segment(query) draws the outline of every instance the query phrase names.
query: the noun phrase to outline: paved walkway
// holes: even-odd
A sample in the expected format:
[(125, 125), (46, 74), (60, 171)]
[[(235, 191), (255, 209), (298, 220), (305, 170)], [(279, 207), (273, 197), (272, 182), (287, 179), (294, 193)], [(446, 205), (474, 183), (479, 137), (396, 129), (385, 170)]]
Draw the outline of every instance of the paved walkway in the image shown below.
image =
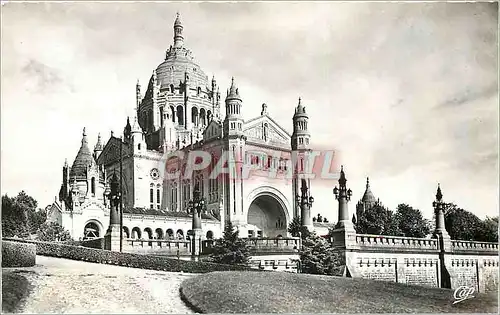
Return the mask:
[(180, 314), (193, 313), (181, 300), (179, 294), (180, 283), (185, 279), (195, 275), (139, 269), (69, 260), (65, 259), (37, 256), (36, 260), (37, 266), (28, 268), (4, 268), (3, 272), (14, 272), (24, 275), (35, 288), (19, 312), (26, 313), (129, 313), (175, 313)]

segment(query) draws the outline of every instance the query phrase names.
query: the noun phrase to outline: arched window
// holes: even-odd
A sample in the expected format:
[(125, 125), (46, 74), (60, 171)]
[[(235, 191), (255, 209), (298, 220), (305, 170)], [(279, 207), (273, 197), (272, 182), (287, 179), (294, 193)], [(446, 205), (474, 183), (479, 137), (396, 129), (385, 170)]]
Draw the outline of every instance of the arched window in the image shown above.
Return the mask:
[(172, 84), (170, 84), (170, 92), (173, 93), (174, 93), (174, 85)]
[(163, 127), (164, 123), (164, 114), (163, 107), (161, 107), (159, 108), (160, 112), (160, 126)]
[(263, 130), (263, 137), (264, 141), (267, 141), (268, 135), (268, 124), (266, 123), (264, 123)]
[(95, 196), (95, 177), (92, 177), (91, 180), (91, 190), (92, 196)]
[(198, 108), (196, 107), (192, 107), (191, 112), (191, 121), (196, 127), (198, 124)]
[(150, 208), (153, 208), (154, 198), (154, 190), (152, 187), (150, 190)]
[(141, 144), (139, 142), (138, 146), (138, 150), (141, 150)]
[(184, 125), (184, 114), (183, 107), (179, 105), (176, 110), (177, 112), (177, 116), (178, 124), (182, 126)]
[(197, 90), (197, 95), (199, 96), (201, 93), (201, 87), (198, 87)]
[(157, 207), (159, 210), (160, 206), (160, 199), (161, 201), (160, 196), (160, 189), (157, 189)]
[(204, 126), (206, 125), (206, 114), (205, 109), (201, 108), (199, 112), (199, 120), (201, 125)]
[(173, 106), (170, 106), (170, 111), (172, 122), (175, 122), (175, 111)]

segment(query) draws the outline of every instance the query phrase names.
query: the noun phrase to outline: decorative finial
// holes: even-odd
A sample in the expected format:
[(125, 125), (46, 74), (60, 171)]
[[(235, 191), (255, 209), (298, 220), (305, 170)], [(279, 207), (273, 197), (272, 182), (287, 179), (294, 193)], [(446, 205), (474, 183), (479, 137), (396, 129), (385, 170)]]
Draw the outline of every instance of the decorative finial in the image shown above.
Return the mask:
[(84, 126), (83, 131), (83, 136), (86, 136), (86, 129)]
[(298, 104), (299, 105), (301, 105), (301, 97), (299, 97)]
[(366, 187), (368, 190), (369, 186), (369, 177), (367, 177)]
[(234, 77), (232, 77), (231, 82), (231, 86), (234, 86)]
[(261, 115), (267, 115), (267, 106), (264, 102), (262, 105), (262, 108)]
[(343, 165), (341, 165), (341, 172), (343, 172)]
[(440, 186), (439, 182), (438, 184), (437, 192), (436, 196), (436, 200), (438, 201), (442, 201), (442, 197), (443, 197)]
[(111, 137), (113, 137), (114, 133), (112, 129), (111, 132)]

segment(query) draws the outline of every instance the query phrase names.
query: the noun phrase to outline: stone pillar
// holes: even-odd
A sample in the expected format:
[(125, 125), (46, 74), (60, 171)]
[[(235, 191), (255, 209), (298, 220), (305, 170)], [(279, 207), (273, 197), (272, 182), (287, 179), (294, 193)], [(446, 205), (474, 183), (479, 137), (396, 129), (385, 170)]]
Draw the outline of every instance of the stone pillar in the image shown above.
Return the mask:
[(445, 204), (443, 201), (443, 197), (439, 183), (436, 196), (436, 201), (433, 202), (433, 206), (435, 210), (435, 229), (433, 233), (433, 237), (438, 239), (439, 253), (440, 275), (440, 288), (452, 288), (451, 280), (452, 281), (450, 273), (447, 267), (446, 255), (451, 253), (452, 249), (451, 239), (445, 227), (444, 212)]
[(120, 251), (120, 239), (121, 235), (120, 226), (120, 219), (118, 213), (118, 209), (120, 202), (121, 197), (119, 193), (119, 188), (118, 180), (115, 172), (111, 180), (111, 189), (109, 192), (109, 187), (106, 188), (106, 192), (105, 194), (109, 196), (110, 202), (110, 223), (106, 233), (104, 237), (105, 247), (103, 247), (107, 250), (116, 251)]
[(349, 256), (349, 250), (356, 248), (356, 232), (352, 223), (349, 217), (348, 203), (351, 199), (352, 193), (351, 189), (347, 189), (346, 185), (347, 181), (345, 177), (344, 168), (345, 167), (341, 166), (339, 182), (339, 188), (336, 187), (332, 190), (339, 203), (339, 212), (337, 224), (332, 232), (333, 243), (333, 247), (338, 250), (343, 254), (344, 266), (343, 275), (346, 276), (350, 274), (348, 266), (353, 257)]

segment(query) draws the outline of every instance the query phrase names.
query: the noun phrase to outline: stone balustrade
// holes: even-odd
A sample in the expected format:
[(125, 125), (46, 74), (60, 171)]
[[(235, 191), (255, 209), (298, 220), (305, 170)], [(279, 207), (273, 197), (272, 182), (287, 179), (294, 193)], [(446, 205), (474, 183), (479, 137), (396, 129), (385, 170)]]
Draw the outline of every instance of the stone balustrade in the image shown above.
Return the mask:
[(367, 234), (356, 234), (356, 245), (363, 249), (369, 248), (372, 249), (391, 250), (392, 249), (396, 251), (399, 250), (410, 251), (408, 250), (429, 251), (437, 251), (439, 248), (437, 239), (415, 238), (395, 236), (369, 235)]
[(484, 253), (488, 252), (498, 254), (498, 243), (482, 242), (473, 241), (451, 240), (452, 252), (480, 252)]
[[(293, 253), (297, 252), (300, 247), (300, 238), (296, 237), (282, 238), (242, 238), (247, 244), (250, 248), (251, 252), (260, 254), (265, 253)], [(213, 240), (203, 240), (202, 243), (202, 250), (203, 254), (207, 254), (211, 253), (211, 249), (215, 241)]]
[(262, 253), (267, 252), (277, 252), (290, 253), (297, 252), (300, 247), (300, 238), (290, 237), (292, 238), (245, 238), (246, 243), (250, 246), (252, 252)]
[(138, 252), (142, 252), (146, 250), (152, 253), (158, 253), (162, 254), (175, 255), (178, 253), (181, 255), (191, 254), (191, 242), (187, 240), (157, 240), (147, 239), (143, 240), (139, 239), (124, 239), (124, 248), (128, 251)]

